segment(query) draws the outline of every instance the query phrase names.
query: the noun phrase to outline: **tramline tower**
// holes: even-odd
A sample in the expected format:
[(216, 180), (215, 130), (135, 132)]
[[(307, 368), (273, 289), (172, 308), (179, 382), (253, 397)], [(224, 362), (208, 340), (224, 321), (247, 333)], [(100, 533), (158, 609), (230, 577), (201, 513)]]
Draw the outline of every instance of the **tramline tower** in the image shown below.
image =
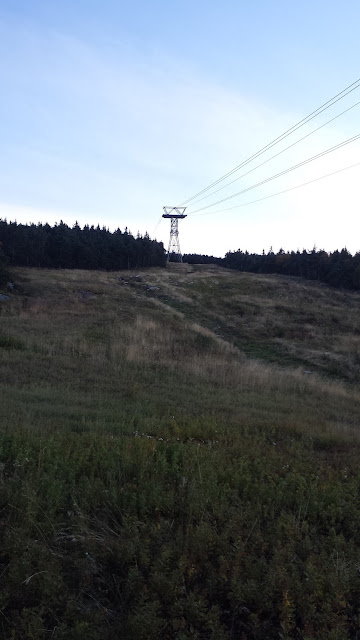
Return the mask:
[(170, 219), (170, 236), (168, 248), (168, 262), (171, 254), (173, 256), (173, 260), (177, 262), (182, 262), (182, 256), (180, 248), (179, 238), (178, 223), (179, 219), (183, 219), (187, 217), (185, 214), (186, 207), (169, 207), (163, 206), (164, 214), (161, 216), (164, 218)]

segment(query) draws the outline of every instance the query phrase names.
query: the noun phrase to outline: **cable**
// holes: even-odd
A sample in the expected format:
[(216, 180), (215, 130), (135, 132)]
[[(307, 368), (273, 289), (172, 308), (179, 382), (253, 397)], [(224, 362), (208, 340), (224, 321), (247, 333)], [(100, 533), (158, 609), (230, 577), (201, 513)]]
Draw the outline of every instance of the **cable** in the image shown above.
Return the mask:
[(322, 105), (317, 109), (304, 118), (264, 147), (223, 176), (190, 198), (184, 201), (182, 204), (188, 203), (200, 195), (228, 177), (260, 155), (261, 155), (278, 143), (290, 135), (302, 126), (308, 123), (308, 122), (340, 100), (360, 86), (360, 79), (358, 79), (338, 94)]
[(233, 180), (225, 185), (207, 195), (206, 195), (192, 203), (194, 205), (215, 194), (229, 186), (267, 163), (272, 160), (310, 136), (352, 109), (360, 104), (360, 100), (358, 102), (348, 108), (342, 112), (318, 127), (298, 140), (293, 143), (282, 150), (256, 166)]
[(307, 164), (351, 143), (360, 138), (360, 133), (351, 138), (340, 143), (330, 148), (295, 165), (272, 176), (230, 196), (229, 196), (209, 205), (207, 205), (190, 213), (189, 215), (193, 214), (208, 208), (215, 206), (253, 189), (266, 183), (271, 181), (296, 169)]
[(153, 237), (155, 233), (161, 222), (162, 218), (162, 216), (161, 216), (152, 233), (152, 235)]
[(222, 181), (259, 156), (290, 135), (308, 122), (340, 100), (360, 86), (360, 78), (337, 94), (314, 111), (287, 130), (282, 134), (266, 145), (254, 154), (218, 179), (191, 197), (181, 203), (181, 205), (187, 204)]
[(354, 164), (325, 175), (319, 177), (315, 179), (300, 184), (267, 196), (260, 198), (256, 200), (245, 203), (224, 209), (216, 211), (194, 214), (194, 217), (199, 216), (221, 213), (250, 205), (283, 194), (300, 188), (332, 176), (336, 174), (340, 173), (360, 165), (360, 162)]

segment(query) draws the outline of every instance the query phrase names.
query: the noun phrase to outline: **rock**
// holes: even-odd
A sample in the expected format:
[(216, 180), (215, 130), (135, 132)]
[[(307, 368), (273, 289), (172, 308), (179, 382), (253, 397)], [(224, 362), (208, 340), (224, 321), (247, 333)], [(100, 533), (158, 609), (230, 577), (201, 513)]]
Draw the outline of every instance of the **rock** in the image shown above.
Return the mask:
[(82, 299), (96, 298), (96, 294), (93, 293), (85, 290), (79, 290), (78, 293)]
[(0, 294), (0, 301), (5, 301), (10, 299), (10, 296), (4, 295), (5, 294)]
[(14, 284), (11, 282), (7, 282), (7, 287), (9, 291), (13, 291), (14, 289)]

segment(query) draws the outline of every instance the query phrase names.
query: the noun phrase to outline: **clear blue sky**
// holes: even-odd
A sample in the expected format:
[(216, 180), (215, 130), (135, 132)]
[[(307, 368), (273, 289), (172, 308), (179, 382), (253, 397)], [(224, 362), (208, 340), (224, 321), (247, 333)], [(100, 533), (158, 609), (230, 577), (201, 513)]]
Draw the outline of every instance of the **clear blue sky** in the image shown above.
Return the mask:
[[(256, 2), (184, 0), (171, 2), (66, 0), (1, 0), (0, 5), (0, 141), (0, 217), (21, 221), (60, 221), (98, 224), (153, 234), (164, 205), (176, 205), (228, 171), (360, 76), (359, 53), (360, 3), (356, 0), (337, 2), (321, 0)], [(328, 250), (346, 246), (352, 251), (359, 250), (359, 166), (337, 176), (263, 202), (217, 214), (189, 217), (181, 223), (181, 249), (222, 255), (230, 249), (310, 248), (315, 244)], [(360, 106), (218, 195), (230, 195), (360, 132)], [(360, 161), (360, 145), (358, 141), (328, 157), (231, 201), (228, 206), (249, 202)], [(360, 100), (360, 88), (291, 138), (289, 144)], [(169, 226), (163, 220), (154, 233), (167, 244)], [(219, 198), (213, 195), (204, 204)]]

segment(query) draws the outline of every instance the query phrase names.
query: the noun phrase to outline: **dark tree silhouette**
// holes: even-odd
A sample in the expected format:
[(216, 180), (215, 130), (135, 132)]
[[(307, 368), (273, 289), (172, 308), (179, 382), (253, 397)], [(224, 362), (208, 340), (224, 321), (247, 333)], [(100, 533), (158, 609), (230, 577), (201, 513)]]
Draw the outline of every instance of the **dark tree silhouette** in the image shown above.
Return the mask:
[(155, 266), (165, 266), (166, 256), (163, 244), (152, 239), (147, 235), (134, 237), (127, 229), (123, 232), (119, 229), (112, 233), (105, 227), (84, 226), (82, 230), (77, 222), (72, 228), (61, 221), (52, 227), (47, 224), (36, 224), (25, 225), (0, 219), (0, 240), (2, 244), (4, 255), (10, 266), (21, 266), (55, 268), (70, 268), (116, 270)]
[(2, 244), (0, 241), (0, 285), (2, 285), (6, 283), (9, 278), (9, 274), (7, 268), (7, 262), (2, 248)]
[(355, 289), (360, 289), (360, 251), (353, 256), (346, 248), (341, 250), (328, 253), (326, 251), (317, 249), (286, 252), (281, 248), (276, 255), (271, 248), (267, 253), (258, 254), (245, 252), (240, 249), (227, 253), (224, 259), (194, 254), (184, 255), (183, 260), (191, 264), (220, 264), (225, 267), (242, 271), (258, 273), (275, 273), (300, 277), (311, 280), (317, 280), (338, 288)]

